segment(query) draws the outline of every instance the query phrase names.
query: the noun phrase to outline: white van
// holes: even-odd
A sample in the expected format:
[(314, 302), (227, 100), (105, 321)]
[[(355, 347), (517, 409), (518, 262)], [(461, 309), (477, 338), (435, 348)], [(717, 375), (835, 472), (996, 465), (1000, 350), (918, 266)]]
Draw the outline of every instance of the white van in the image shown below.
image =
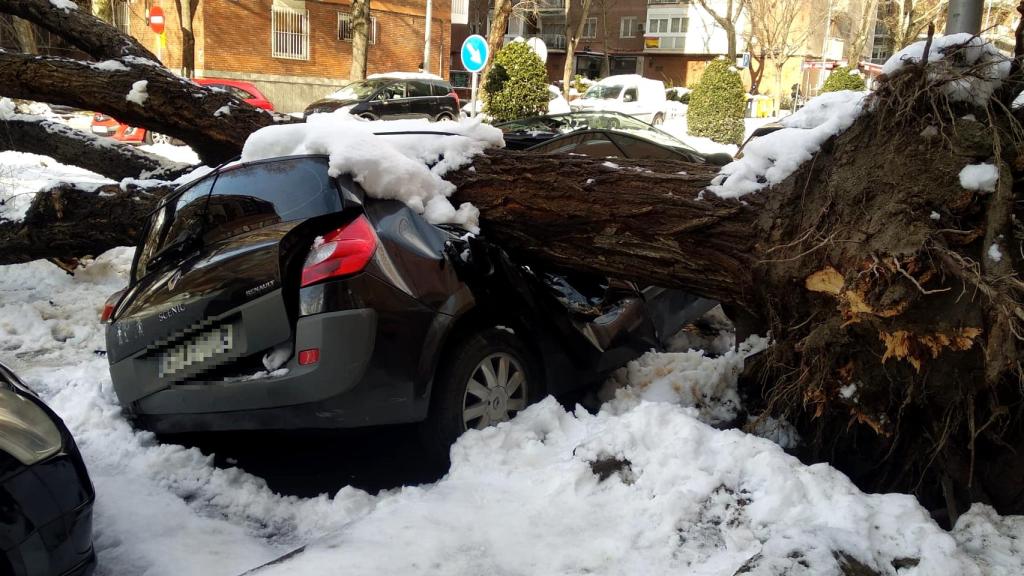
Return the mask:
[(659, 80), (648, 79), (636, 74), (609, 76), (590, 86), (581, 98), (569, 103), (573, 111), (613, 111), (626, 114), (655, 125), (661, 124), (667, 116), (667, 107), (664, 84)]

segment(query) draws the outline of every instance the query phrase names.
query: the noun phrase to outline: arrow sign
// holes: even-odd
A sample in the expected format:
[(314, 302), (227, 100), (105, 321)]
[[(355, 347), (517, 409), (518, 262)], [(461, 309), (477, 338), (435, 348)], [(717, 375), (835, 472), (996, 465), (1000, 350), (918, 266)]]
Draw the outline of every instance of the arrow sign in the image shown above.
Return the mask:
[(465, 70), (469, 72), (474, 73), (481, 71), (484, 67), (489, 56), (487, 42), (485, 38), (479, 35), (470, 35), (464, 42), (461, 49), (461, 60)]

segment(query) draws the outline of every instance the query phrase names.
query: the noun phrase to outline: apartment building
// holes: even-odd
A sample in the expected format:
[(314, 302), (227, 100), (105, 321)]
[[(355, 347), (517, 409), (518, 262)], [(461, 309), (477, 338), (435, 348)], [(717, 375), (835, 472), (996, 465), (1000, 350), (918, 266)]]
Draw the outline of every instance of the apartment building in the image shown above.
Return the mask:
[[(193, 21), (196, 76), (252, 81), (282, 111), (301, 111), (309, 103), (335, 90), (348, 81), (352, 58), (351, 0), (201, 0)], [(427, 0), (372, 0), (368, 67), (368, 74), (397, 71), (417, 71), (423, 63)], [(173, 70), (181, 66), (181, 31), (174, 0), (114, 0), (114, 24), (137, 38)], [(448, 0), (428, 0), (432, 3), (431, 52), (429, 71), (447, 77), (450, 68), (451, 36), (451, 5)], [(148, 27), (146, 17), (152, 6), (161, 6), (166, 22), (164, 37), (160, 38)]]
[[(616, 74), (640, 74), (678, 86), (695, 82), (708, 61), (727, 52), (727, 36), (704, 9), (689, 0), (593, 0), (582, 34), (574, 55), (573, 72), (591, 78)], [(547, 68), (552, 81), (562, 79), (566, 52), (566, 0), (533, 0), (514, 11), (506, 35), (506, 43), (517, 37), (538, 37), (544, 40), (548, 50)], [(461, 68), (457, 52), (462, 41), (469, 34), (486, 34), (490, 24), (490, 9), (487, 0), (460, 0), (468, 3), (466, 25), (452, 24), (453, 71)]]

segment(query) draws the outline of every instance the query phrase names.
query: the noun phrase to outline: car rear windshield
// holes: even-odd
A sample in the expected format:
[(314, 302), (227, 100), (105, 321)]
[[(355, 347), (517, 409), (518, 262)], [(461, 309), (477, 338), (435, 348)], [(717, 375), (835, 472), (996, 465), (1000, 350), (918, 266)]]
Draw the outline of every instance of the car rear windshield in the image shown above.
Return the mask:
[(185, 244), (195, 248), (280, 223), (304, 219), (340, 211), (343, 206), (338, 188), (328, 173), (327, 159), (323, 157), (296, 157), (236, 166), (208, 176), (181, 192), (152, 214), (139, 251), (139, 257), (133, 277), (137, 280), (146, 275), (151, 262)]

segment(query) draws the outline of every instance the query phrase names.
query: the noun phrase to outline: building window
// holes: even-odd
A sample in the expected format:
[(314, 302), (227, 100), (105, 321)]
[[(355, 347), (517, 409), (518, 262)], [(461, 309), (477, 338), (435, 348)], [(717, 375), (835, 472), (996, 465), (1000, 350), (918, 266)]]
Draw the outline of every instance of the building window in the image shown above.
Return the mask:
[[(352, 41), (353, 37), (352, 15), (349, 13), (338, 13), (338, 39), (344, 41)], [(372, 16), (370, 18), (368, 34), (368, 44), (372, 45), (376, 44), (377, 36), (377, 22), (376, 17)]]
[(309, 60), (309, 14), (308, 10), (290, 8), (282, 6), (272, 6), (272, 56), (278, 58), (302, 60)]
[(112, 24), (121, 32), (127, 35), (131, 34), (130, 17), (130, 7), (126, 0), (112, 2)]
[(597, 17), (592, 17), (586, 19), (581, 38), (587, 39), (591, 39), (596, 38), (597, 32)]
[(620, 18), (620, 38), (632, 38), (636, 37), (637, 29), (637, 18), (633, 16)]

